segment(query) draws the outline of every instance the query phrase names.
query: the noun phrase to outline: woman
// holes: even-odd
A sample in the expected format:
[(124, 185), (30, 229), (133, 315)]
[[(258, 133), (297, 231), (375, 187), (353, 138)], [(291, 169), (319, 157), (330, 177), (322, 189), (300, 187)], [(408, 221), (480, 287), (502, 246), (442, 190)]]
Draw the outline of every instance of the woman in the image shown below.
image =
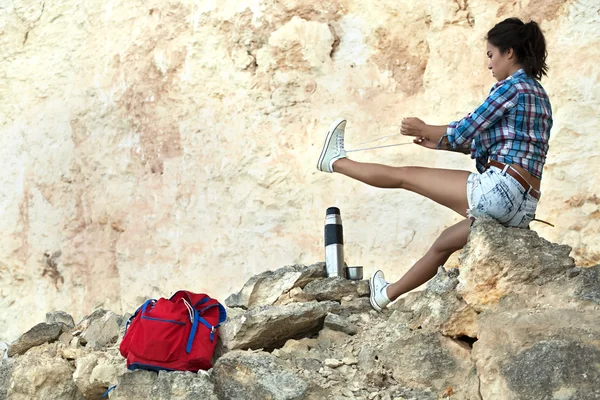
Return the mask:
[(318, 169), (325, 172), (337, 172), (376, 187), (405, 189), (422, 195), (457, 212), (466, 219), (446, 229), (422, 258), (398, 281), (392, 284), (386, 282), (382, 271), (375, 272), (370, 278), (371, 304), (378, 312), (401, 295), (425, 283), (435, 275), (439, 266), (444, 264), (452, 253), (460, 249), (466, 244), (472, 220), (486, 213), (508, 227), (526, 228), (533, 218), (540, 195), (540, 183), (547, 152), (552, 119), (551, 107), (546, 92), (538, 81), (547, 73), (545, 39), (538, 25), (532, 21), (526, 24), (515, 18), (509, 18), (497, 24), (487, 34), (488, 67), (498, 82), (493, 86), (487, 99), (475, 110), (462, 119), (442, 126), (428, 125), (416, 117), (402, 120), (401, 134), (414, 137), (414, 143), (427, 148), (470, 153), (480, 174), (465, 171), (416, 167), (397, 167), (353, 161), (347, 158), (343, 143), (346, 121), (340, 118), (330, 127), (318, 163)]

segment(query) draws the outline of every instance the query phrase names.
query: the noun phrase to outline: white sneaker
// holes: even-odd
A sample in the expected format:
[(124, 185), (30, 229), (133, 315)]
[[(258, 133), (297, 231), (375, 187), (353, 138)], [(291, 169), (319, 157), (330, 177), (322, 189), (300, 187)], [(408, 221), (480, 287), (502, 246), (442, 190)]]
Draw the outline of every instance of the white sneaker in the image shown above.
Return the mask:
[(377, 311), (381, 312), (391, 301), (387, 295), (386, 288), (391, 285), (385, 280), (383, 272), (379, 270), (372, 274), (369, 281), (370, 289), (370, 302), (373, 308)]
[(318, 170), (331, 173), (333, 172), (333, 163), (342, 158), (346, 158), (346, 152), (344, 148), (344, 137), (346, 122), (346, 120), (342, 118), (338, 118), (330, 127), (327, 133), (321, 154), (318, 160), (317, 167)]

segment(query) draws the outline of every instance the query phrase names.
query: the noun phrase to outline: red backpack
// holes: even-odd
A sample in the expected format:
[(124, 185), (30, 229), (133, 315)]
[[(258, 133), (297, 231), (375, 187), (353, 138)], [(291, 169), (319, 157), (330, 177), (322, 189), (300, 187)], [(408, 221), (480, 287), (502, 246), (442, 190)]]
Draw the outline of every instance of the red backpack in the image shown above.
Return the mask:
[(197, 294), (187, 291), (178, 291), (169, 299), (149, 300), (139, 307), (127, 322), (125, 334), (119, 348), (121, 355), (127, 359), (127, 369), (166, 370), (191, 371), (196, 372), (200, 369), (206, 370), (212, 367), (211, 361), (217, 341), (218, 327), (226, 318), (225, 308), (216, 300), (205, 294)]

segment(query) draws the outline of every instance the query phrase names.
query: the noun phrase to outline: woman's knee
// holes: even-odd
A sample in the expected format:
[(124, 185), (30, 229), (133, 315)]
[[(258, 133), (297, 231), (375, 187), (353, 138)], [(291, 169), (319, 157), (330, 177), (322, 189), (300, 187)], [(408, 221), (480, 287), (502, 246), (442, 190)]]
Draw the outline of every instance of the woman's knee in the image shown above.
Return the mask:
[(432, 246), (432, 250), (441, 253), (453, 253), (463, 248), (466, 243), (471, 223), (471, 219), (468, 219), (458, 224), (450, 227), (444, 230), (436, 240)]

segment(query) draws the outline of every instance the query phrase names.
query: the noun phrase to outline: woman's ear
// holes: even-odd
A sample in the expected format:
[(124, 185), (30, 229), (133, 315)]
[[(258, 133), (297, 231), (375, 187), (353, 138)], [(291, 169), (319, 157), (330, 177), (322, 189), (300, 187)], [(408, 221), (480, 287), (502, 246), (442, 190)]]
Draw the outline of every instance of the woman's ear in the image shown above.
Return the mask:
[(509, 60), (512, 60), (514, 58), (515, 54), (515, 53), (513, 49), (514, 48), (510, 48), (506, 50), (506, 55)]

